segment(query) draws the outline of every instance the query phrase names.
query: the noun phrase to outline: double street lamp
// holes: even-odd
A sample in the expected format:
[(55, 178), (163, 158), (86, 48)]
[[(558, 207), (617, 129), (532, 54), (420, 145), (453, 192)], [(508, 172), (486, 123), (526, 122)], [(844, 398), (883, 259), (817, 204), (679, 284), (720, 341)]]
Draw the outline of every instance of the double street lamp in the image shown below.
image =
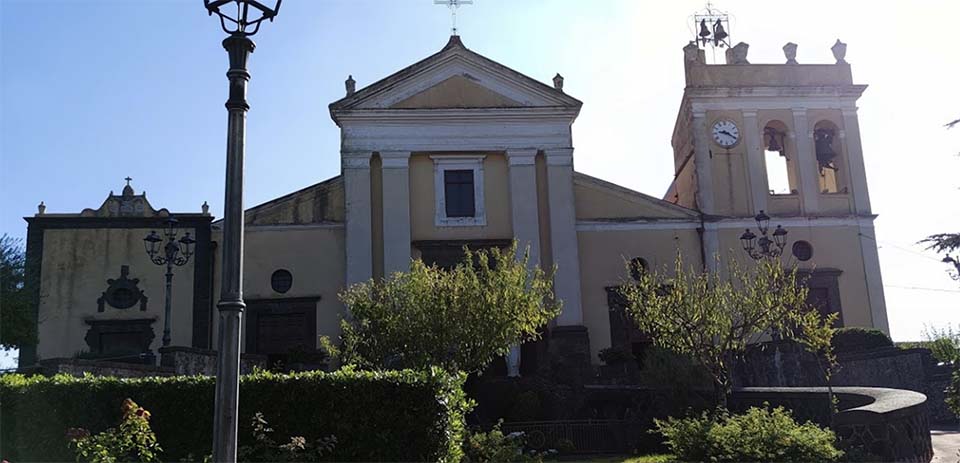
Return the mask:
[[(171, 338), (170, 334), (173, 267), (185, 265), (194, 253), (194, 246), (196, 242), (187, 231), (178, 241), (177, 237), (178, 233), (174, 228), (179, 221), (170, 217), (167, 221), (167, 227), (162, 236), (154, 229), (143, 239), (146, 252), (154, 264), (166, 266), (164, 321), (164, 326), (162, 342), (162, 346), (166, 347), (170, 345)], [(160, 247), (165, 238), (166, 244)]]
[(229, 36), (221, 42), (229, 57), (229, 96), (225, 105), (228, 111), (227, 151), (223, 231), (222, 275), (220, 300), (217, 305), (219, 312), (219, 342), (216, 381), (213, 456), (214, 462), (236, 462), (237, 446), (241, 317), (245, 306), (242, 295), (242, 276), (244, 215), (242, 192), (246, 112), (250, 109), (245, 97), (249, 75), (246, 62), (256, 46), (249, 36), (256, 34), (264, 20), (272, 21), (279, 11), (281, 0), (275, 0), (275, 5), (271, 8), (255, 0), (204, 0), (204, 5), (209, 15), (217, 14), (222, 28)]
[(740, 237), (741, 245), (751, 258), (757, 260), (765, 258), (776, 258), (781, 256), (786, 245), (786, 238), (788, 231), (778, 224), (772, 234), (772, 239), (768, 233), (770, 218), (762, 209), (755, 217), (760, 235), (759, 237), (748, 228)]

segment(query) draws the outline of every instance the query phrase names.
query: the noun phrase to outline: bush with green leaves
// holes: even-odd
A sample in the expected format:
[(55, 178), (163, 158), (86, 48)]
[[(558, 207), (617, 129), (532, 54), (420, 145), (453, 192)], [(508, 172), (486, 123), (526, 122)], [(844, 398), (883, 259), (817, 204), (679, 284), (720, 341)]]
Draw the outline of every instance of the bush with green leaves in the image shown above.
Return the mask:
[(77, 462), (104, 463), (127, 462), (131, 461), (144, 462), (160, 462), (159, 456), (162, 450), (153, 431), (150, 427), (149, 421), (151, 414), (145, 409), (139, 406), (128, 398), (123, 401), (121, 408), (122, 419), (119, 425), (94, 435), (83, 428), (68, 428), (66, 435), (70, 447), (74, 449)]
[(764, 259), (743, 268), (732, 258), (726, 260), (724, 272), (707, 272), (684, 264), (682, 256), (678, 254), (672, 271), (654, 270), (641, 273), (634, 278), (626, 278), (618, 289), (626, 304), (625, 309), (639, 329), (651, 337), (655, 345), (693, 358), (712, 375), (717, 402), (724, 406), (731, 388), (730, 375), (732, 363), (750, 344), (758, 342), (775, 332), (790, 336), (804, 336), (803, 331), (794, 331), (794, 321), (799, 320), (798, 315), (815, 311), (807, 302), (808, 291), (798, 277), (796, 269), (785, 269), (776, 260)]
[(450, 270), (425, 265), (421, 260), (412, 261), (409, 272), (398, 272), (384, 278), (356, 284), (341, 292), (340, 296), (352, 317), (342, 321), (343, 359), (345, 363), (371, 369), (420, 369), (438, 366), (449, 372), (464, 371), (470, 373), (482, 371), (491, 361), (508, 353), (511, 347), (539, 338), (541, 328), (560, 313), (560, 304), (554, 301), (551, 276), (537, 267), (528, 266), (530, 255), (516, 256), (516, 243), (504, 252), (496, 248), (475, 252), (465, 249), (465, 260)]
[(796, 463), (837, 461), (844, 453), (835, 447), (836, 438), (833, 432), (811, 423), (798, 424), (787, 410), (779, 407), (773, 409), (752, 407), (743, 414), (735, 415), (722, 410), (714, 413), (679, 419), (655, 420), (656, 432), (663, 435), (667, 446), (679, 461), (707, 461), (720, 463), (729, 462), (771, 462)]
[(924, 347), (930, 350), (932, 355), (936, 360), (945, 364), (960, 366), (960, 324), (955, 331), (953, 326), (949, 324), (943, 328), (939, 328), (931, 326), (925, 326), (923, 334), (925, 340)]
[(543, 455), (533, 450), (525, 450), (526, 442), (524, 433), (520, 432), (504, 434), (501, 429), (499, 421), (489, 432), (478, 431), (469, 433), (463, 444), (463, 463), (495, 463), (502, 462), (539, 463), (543, 461)]
[(836, 353), (843, 353), (860, 352), (884, 348), (893, 347), (894, 345), (891, 339), (883, 332), (877, 329), (856, 327), (846, 327), (837, 329), (832, 340), (832, 344)]
[(960, 416), (960, 369), (956, 369), (952, 374), (950, 382), (945, 391), (945, 401), (948, 407), (958, 416)]
[[(404, 371), (375, 372), (344, 369), (329, 373), (316, 371), (286, 374), (263, 372), (241, 376), (239, 416), (251, 416), (260, 411), (280, 436), (301, 436), (309, 443), (333, 434), (339, 439), (328, 458), (338, 461), (459, 461), (465, 428), (464, 417), (471, 403), (462, 390), (465, 375), (450, 375), (438, 367), (424, 372)], [(124, 379), (105, 377), (40, 376), (0, 375), (0, 455), (11, 461), (69, 461), (75, 457), (63, 436), (67, 426), (82, 427), (95, 434), (116, 425), (116, 411), (125, 398), (131, 398), (152, 412), (150, 423), (167, 461), (208, 454), (211, 448), (214, 410), (214, 378), (194, 376)], [(253, 431), (248, 422), (241, 421), (238, 445), (254, 445)]]
[(304, 436), (292, 436), (287, 443), (281, 444), (275, 441), (272, 436), (274, 432), (261, 412), (256, 412), (252, 418), (251, 423), (253, 443), (238, 448), (237, 459), (241, 462), (319, 462), (330, 456), (336, 445), (337, 439), (332, 435), (318, 438), (309, 442)]

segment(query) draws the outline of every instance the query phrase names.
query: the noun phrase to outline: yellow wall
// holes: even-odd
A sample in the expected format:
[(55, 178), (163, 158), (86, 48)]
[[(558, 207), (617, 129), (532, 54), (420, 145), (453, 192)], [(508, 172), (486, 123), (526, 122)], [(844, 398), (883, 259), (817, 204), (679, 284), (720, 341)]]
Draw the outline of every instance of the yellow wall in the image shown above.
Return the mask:
[(611, 342), (606, 287), (618, 285), (627, 277), (626, 262), (635, 257), (645, 258), (652, 269), (671, 268), (678, 251), (683, 253), (685, 261), (697, 268), (702, 268), (699, 236), (695, 229), (681, 230), (588, 231), (578, 232), (579, 251), (581, 270), (581, 294), (584, 322), (589, 331), (592, 363), (599, 363), (597, 355), (601, 349), (609, 347)]
[(505, 155), (498, 153), (488, 153), (483, 162), (483, 167), (486, 225), (481, 227), (436, 227), (435, 220), (434, 161), (429, 157), (438, 153), (412, 155), (409, 162), (411, 239), (415, 241), (424, 240), (508, 239), (513, 239), (509, 191), (509, 168)]
[[(152, 229), (48, 229), (44, 233), (39, 313), (39, 358), (69, 357), (81, 351), (89, 350), (84, 338), (89, 328), (84, 319), (130, 319), (157, 318), (152, 327), (156, 335), (150, 347), (154, 351), (161, 346), (163, 326), (165, 267), (153, 264), (145, 252), (142, 240)], [(192, 339), (194, 269), (192, 259), (190, 264), (174, 269), (171, 330), (172, 344), (190, 346)], [(121, 265), (129, 265), (129, 279), (140, 279), (138, 286), (148, 298), (147, 311), (139, 311), (139, 304), (126, 310), (115, 309), (106, 304), (104, 312), (97, 313), (97, 300), (108, 287), (106, 280), (119, 278)]]
[[(856, 226), (812, 227), (802, 227), (790, 226), (787, 247), (781, 260), (787, 265), (797, 264), (800, 269), (832, 268), (842, 270), (839, 280), (842, 314), (844, 326), (856, 326), (869, 327), (873, 326), (868, 295), (858, 232)], [(725, 257), (733, 256), (743, 263), (750, 263), (749, 259), (741, 248), (739, 237), (743, 230), (738, 229), (721, 229), (720, 234), (720, 251)], [(804, 240), (812, 244), (814, 250), (812, 259), (806, 262), (798, 262), (791, 254), (790, 246), (798, 240)], [(776, 219), (772, 219), (771, 226), (776, 225)]]
[[(336, 294), (345, 285), (345, 241), (343, 228), (294, 227), (272, 227), (264, 229), (248, 228), (245, 234), (244, 263), (244, 299), (259, 299), (307, 297), (320, 297), (317, 307), (317, 336), (328, 335), (335, 341), (339, 333), (339, 321), (345, 311)], [(291, 272), (293, 279), (292, 289), (282, 295), (271, 289), (271, 274), (278, 269), (285, 269)], [(216, 256), (213, 300), (219, 300), (221, 257), (219, 251)], [(221, 233), (215, 230), (213, 240), (221, 240)], [(215, 327), (218, 314), (214, 313)], [(244, 323), (244, 337), (247, 330)]]

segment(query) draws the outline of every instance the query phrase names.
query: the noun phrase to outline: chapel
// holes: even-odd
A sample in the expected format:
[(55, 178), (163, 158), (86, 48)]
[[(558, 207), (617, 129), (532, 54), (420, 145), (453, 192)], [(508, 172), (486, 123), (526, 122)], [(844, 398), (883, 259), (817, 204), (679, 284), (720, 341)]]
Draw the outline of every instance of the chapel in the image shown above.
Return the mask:
[[(556, 266), (555, 290), (563, 312), (545, 328), (543, 340), (520, 347), (504, 364), (504, 374), (527, 375), (550, 369), (590, 370), (602, 349), (615, 346), (639, 353), (651, 342), (628, 321), (614, 289), (628, 278), (625, 261), (640, 269), (669, 266), (679, 252), (686, 262), (713, 273), (719, 259), (750, 261), (770, 232), (766, 247), (783, 245), (781, 261), (797, 265), (806, 275), (812, 301), (823, 313), (840, 313), (839, 324), (889, 330), (857, 114), (857, 101), (867, 86), (854, 83), (840, 43), (834, 47), (835, 64), (799, 64), (791, 57), (779, 64), (750, 64), (744, 42), (728, 49), (725, 64), (707, 64), (702, 49), (692, 42), (677, 57), (687, 79), (672, 135), (675, 174), (667, 193), (657, 198), (575, 171), (577, 156), (603, 157), (603, 153), (578, 153), (572, 139), (582, 102), (566, 92), (559, 74), (549, 84), (535, 80), (468, 48), (456, 34), (438, 52), (361, 89), (349, 77), (343, 98), (329, 104), (329, 115), (341, 132), (339, 151), (342, 174), (245, 210), (243, 350), (281, 360), (295, 351), (317, 349), (323, 335), (336, 340), (345, 309), (336, 295), (344, 286), (406, 270), (413, 258), (446, 267), (457, 264), (464, 248), (507, 247), (515, 239), (543, 269)], [(111, 192), (101, 206), (76, 213), (51, 213), (43, 206), (28, 222), (27, 253), (37, 309), (38, 344), (21, 349), (21, 367), (46, 359), (77, 355), (117, 359), (159, 349), (167, 325), (171, 345), (213, 350), (217, 344), (216, 301), (219, 288), (221, 223), (207, 211), (177, 212), (155, 207), (128, 182), (119, 195)], [(164, 273), (143, 244), (164, 243), (173, 232), (190, 256), (176, 265), (170, 320), (164, 320)], [(790, 233), (777, 236), (777, 225)]]

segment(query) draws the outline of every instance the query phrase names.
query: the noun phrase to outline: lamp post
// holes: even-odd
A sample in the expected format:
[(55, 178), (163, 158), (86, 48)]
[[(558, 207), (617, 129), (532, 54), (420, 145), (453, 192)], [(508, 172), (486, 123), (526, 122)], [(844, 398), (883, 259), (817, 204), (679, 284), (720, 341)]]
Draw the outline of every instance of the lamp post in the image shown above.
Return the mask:
[(219, 312), (219, 336), (213, 444), (213, 461), (218, 462), (235, 462), (237, 451), (240, 343), (241, 317), (245, 306), (242, 295), (243, 231), (244, 227), (242, 191), (245, 132), (245, 119), (249, 106), (245, 98), (247, 83), (250, 77), (246, 61), (256, 46), (249, 36), (256, 34), (264, 20), (272, 21), (279, 11), (281, 0), (276, 0), (274, 8), (270, 8), (255, 0), (204, 0), (204, 5), (209, 15), (218, 14), (223, 31), (230, 35), (221, 42), (229, 57), (229, 96), (225, 105), (228, 111), (227, 148), (223, 236), (222, 272), (220, 300), (217, 305)]
[[(195, 242), (188, 231), (177, 241), (178, 232), (174, 228), (178, 221), (171, 217), (167, 222), (167, 228), (163, 233), (163, 238), (153, 229), (144, 239), (145, 250), (153, 263), (159, 265), (166, 265), (165, 286), (164, 327), (162, 341), (162, 346), (166, 347), (170, 345), (171, 339), (170, 335), (172, 290), (173, 266), (184, 266), (193, 254)], [(166, 238), (166, 243), (161, 250), (159, 246)]]
[(786, 238), (788, 231), (778, 224), (772, 235), (772, 239), (768, 236), (770, 216), (769, 218), (762, 209), (755, 217), (760, 234), (759, 239), (750, 229), (746, 229), (744, 233), (740, 236), (741, 245), (751, 258), (758, 260), (764, 258), (775, 258), (781, 256), (786, 245)]

